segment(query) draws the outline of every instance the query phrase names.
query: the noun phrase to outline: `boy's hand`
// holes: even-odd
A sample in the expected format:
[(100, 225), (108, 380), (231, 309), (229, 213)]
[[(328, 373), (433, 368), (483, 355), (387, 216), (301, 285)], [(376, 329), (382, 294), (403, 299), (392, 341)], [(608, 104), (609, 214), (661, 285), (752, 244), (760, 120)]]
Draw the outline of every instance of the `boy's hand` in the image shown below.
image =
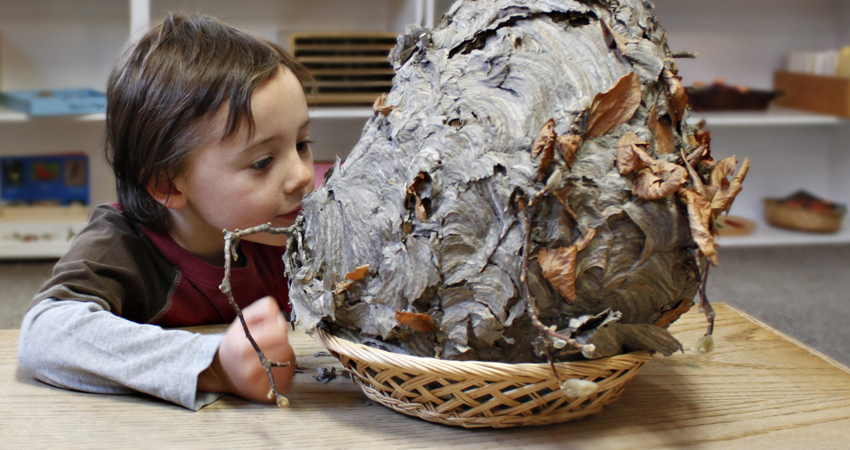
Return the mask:
[[(257, 353), (246, 337), (238, 318), (228, 328), (214, 360), (210, 367), (199, 375), (198, 389), (202, 391), (230, 393), (255, 402), (270, 403), (275, 401), (267, 396), (270, 390), (267, 374), (260, 363)], [(276, 386), (280, 393), (284, 393), (289, 389), (296, 365), (295, 356), (287, 337), (288, 324), (273, 297), (264, 297), (243, 309), (243, 315), (253, 338), (268, 359), (272, 361), (291, 363), (288, 367), (272, 368)]]

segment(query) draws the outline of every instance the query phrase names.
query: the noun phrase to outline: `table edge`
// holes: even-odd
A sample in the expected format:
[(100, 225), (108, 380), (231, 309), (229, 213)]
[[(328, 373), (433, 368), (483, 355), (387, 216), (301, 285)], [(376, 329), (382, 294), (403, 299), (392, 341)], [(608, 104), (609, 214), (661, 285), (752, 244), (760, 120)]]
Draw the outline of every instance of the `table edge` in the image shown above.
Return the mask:
[(850, 374), (850, 367), (844, 365), (833, 358), (825, 354), (809, 345), (762, 321), (736, 307), (724, 302), (716, 302), (714, 305), (721, 304), (743, 317), (768, 331), (775, 334), (815, 356), (820, 358), (846, 373)]

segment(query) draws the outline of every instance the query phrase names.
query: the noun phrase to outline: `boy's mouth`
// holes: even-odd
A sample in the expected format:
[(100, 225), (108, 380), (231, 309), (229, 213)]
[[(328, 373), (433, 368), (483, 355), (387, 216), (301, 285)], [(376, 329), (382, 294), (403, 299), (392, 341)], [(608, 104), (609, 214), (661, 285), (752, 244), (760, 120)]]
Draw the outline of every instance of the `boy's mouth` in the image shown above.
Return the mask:
[(288, 221), (292, 221), (294, 222), (297, 217), (300, 213), (301, 211), (301, 207), (298, 207), (298, 208), (291, 212), (281, 215), (277, 216), (277, 219), (282, 219)]

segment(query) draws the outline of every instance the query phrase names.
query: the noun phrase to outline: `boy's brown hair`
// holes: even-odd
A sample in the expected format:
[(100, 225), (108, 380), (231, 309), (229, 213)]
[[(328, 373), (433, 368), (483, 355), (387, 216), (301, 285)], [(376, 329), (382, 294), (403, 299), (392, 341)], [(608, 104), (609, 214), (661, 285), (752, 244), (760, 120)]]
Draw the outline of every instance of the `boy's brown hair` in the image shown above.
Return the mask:
[(312, 86), (312, 78), (303, 66), (279, 46), (207, 16), (171, 14), (127, 51), (111, 73), (107, 87), (106, 156), (116, 178), (119, 207), (133, 220), (153, 229), (167, 230), (169, 226), (165, 208), (149, 194), (148, 188), (171, 180), (185, 170), (188, 154), (209, 138), (203, 124), (229, 101), (227, 125), (220, 139), (228, 139), (245, 124), (252, 133), (254, 125), (251, 109), (251, 97), (255, 89), (273, 76), (280, 65), (292, 71), (305, 87)]

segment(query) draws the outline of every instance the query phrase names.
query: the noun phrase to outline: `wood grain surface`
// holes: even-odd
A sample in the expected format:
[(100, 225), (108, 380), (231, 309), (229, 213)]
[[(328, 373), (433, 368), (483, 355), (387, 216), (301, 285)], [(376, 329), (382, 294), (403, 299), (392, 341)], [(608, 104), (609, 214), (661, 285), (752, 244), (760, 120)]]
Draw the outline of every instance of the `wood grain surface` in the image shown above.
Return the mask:
[[(371, 403), (349, 380), (340, 377), (324, 384), (313, 378), (318, 367), (338, 366), (332, 357), (314, 355), (324, 349), (302, 332), (290, 333), (302, 369), (288, 397), (293, 405), (288, 409), (252, 404), (228, 396), (197, 413), (147, 396), (117, 396), (80, 393), (49, 387), (29, 377), (17, 367), (17, 330), (0, 330), (0, 448), (180, 448), (348, 449), (467, 448), (652, 449), (658, 448), (747, 449), (850, 449), (850, 371), (726, 305), (719, 304), (716, 332), (717, 348), (712, 354), (679, 353), (671, 357), (656, 356), (628, 385), (622, 398), (600, 414), (569, 423), (531, 428), (470, 430), (428, 423)], [(671, 328), (687, 348), (705, 332), (705, 319), (695, 308)]]

